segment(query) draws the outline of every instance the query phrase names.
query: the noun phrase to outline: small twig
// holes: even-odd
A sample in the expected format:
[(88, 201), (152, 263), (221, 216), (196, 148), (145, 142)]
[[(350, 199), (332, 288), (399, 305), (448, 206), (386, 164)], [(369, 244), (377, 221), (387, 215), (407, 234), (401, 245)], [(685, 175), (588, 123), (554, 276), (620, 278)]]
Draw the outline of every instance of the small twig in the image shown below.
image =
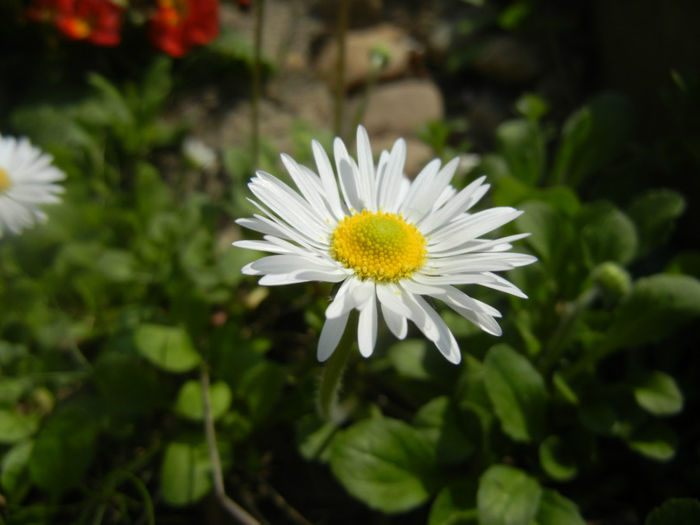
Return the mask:
[(216, 496), (223, 508), (235, 519), (240, 523), (244, 525), (260, 525), (260, 522), (234, 501), (226, 494), (223, 479), (221, 463), (219, 453), (216, 444), (216, 439), (215, 428), (213, 419), (209, 394), (210, 383), (207, 365), (203, 364), (201, 367), (200, 381), (201, 380), (204, 411), (204, 426), (207, 442), (212, 470), (212, 475), (214, 486)]
[(262, 494), (266, 496), (279, 508), (285, 513), (290, 520), (301, 525), (314, 525), (304, 517), (298, 510), (288, 503), (284, 497), (273, 487), (265, 482), (261, 482), (259, 489)]

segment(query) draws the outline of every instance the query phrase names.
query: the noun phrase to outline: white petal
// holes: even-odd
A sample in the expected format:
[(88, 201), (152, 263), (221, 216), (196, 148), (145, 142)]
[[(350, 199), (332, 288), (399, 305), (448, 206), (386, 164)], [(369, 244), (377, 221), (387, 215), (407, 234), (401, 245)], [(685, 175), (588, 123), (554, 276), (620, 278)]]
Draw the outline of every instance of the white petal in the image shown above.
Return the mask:
[(360, 310), (358, 325), (358, 344), (360, 352), (363, 357), (368, 357), (372, 354), (376, 343), (377, 331), (377, 314), (376, 297), (374, 292), (364, 304)]
[(441, 163), (440, 159), (435, 158), (430, 161), (420, 172), (412, 182), (408, 194), (401, 205), (400, 210), (404, 216), (413, 222), (417, 222), (432, 206), (446, 185), (439, 181), (437, 177)]
[(416, 308), (416, 318), (412, 319), (427, 338), (434, 342), (439, 350), (448, 361), (457, 364), (461, 361), (461, 354), (456, 340), (444, 321), (434, 309), (419, 295), (413, 295), (411, 299), (415, 302)]
[(317, 359), (321, 362), (326, 361), (336, 348), (346, 328), (349, 312), (338, 318), (329, 318), (325, 322), (320, 335), (317, 348)]
[(430, 234), (434, 230), (445, 224), (449, 223), (451, 220), (470, 209), (488, 190), (490, 186), (487, 184), (481, 185), (486, 178), (482, 176), (474, 181), (453, 197), (441, 207), (437, 208), (420, 223), (421, 230), (426, 234)]
[(432, 245), (439, 245), (441, 250), (446, 250), (464, 243), (469, 240), (474, 239), (503, 225), (513, 220), (523, 213), (522, 211), (507, 207), (496, 207), (471, 215), (464, 215), (437, 229), (429, 235), (428, 242)]
[[(398, 212), (400, 203), (402, 202), (405, 192), (410, 186), (408, 179), (404, 176), (403, 172), (406, 156), (406, 142), (402, 139), (397, 139), (392, 148), (388, 161), (379, 189), (379, 200), (378, 204), (384, 211), (392, 213)], [(403, 187), (403, 191), (396, 190)]]
[(359, 171), (355, 162), (349, 155), (343, 141), (337, 137), (334, 141), (334, 158), (342, 192), (347, 206), (351, 213), (356, 212), (361, 212), (365, 205), (359, 185)]
[(274, 286), (292, 284), (314, 281), (323, 282), (328, 282), (332, 283), (339, 282), (347, 278), (348, 274), (342, 270), (300, 270), (295, 272), (272, 274), (268, 274), (259, 279), (258, 284), (262, 286)]
[(475, 252), (498, 252), (507, 251), (513, 247), (510, 243), (530, 236), (530, 233), (523, 233), (508, 236), (497, 239), (473, 239), (451, 249), (442, 251), (442, 245), (438, 243), (430, 248), (431, 257), (437, 257), (450, 256), (470, 253)]
[(401, 299), (401, 295), (404, 293), (402, 288), (395, 284), (391, 283), (376, 284), (376, 294), (382, 305), (388, 308), (397, 314), (404, 317), (411, 317), (411, 311)]
[(312, 140), (312, 147), (313, 154), (324, 190), (325, 197), (329, 204), (332, 212), (337, 220), (340, 220), (346, 213), (341, 203), (336, 178), (329, 159), (325, 151), (318, 141)]
[(368, 135), (364, 127), (360, 125), (357, 129), (356, 143), (357, 145), (357, 158), (360, 178), (359, 185), (361, 197), (369, 211), (377, 211), (377, 194), (376, 181), (374, 171), (374, 162)]
[(380, 303), (383, 317), (387, 326), (391, 332), (397, 339), (402, 340), (407, 336), (407, 318), (395, 312), (389, 308), (384, 303)]
[(346, 279), (341, 285), (336, 294), (333, 300), (326, 310), (324, 315), (328, 318), (340, 317), (358, 306), (357, 296), (354, 293), (357, 288), (361, 285), (361, 281), (352, 277)]
[(311, 204), (316, 214), (326, 220), (329, 220), (332, 216), (322, 196), (320, 180), (314, 181), (319, 178), (309, 170), (304, 170), (290, 157), (283, 153), (281, 156), (282, 161), (290, 175), (306, 200)]

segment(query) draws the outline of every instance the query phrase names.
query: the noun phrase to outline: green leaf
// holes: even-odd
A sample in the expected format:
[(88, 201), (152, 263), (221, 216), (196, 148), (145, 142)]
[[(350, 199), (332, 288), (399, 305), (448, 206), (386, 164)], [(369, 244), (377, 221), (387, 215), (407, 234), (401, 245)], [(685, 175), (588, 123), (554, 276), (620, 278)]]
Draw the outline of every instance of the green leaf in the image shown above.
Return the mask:
[(577, 505), (554, 490), (548, 489), (544, 489), (542, 495), (536, 517), (536, 525), (585, 525), (586, 523), (580, 514)]
[(644, 377), (635, 382), (634, 391), (635, 398), (640, 407), (655, 415), (662, 416), (677, 414), (683, 409), (683, 396), (673, 377), (659, 371), (652, 371), (647, 373)]
[(516, 110), (522, 115), (532, 121), (538, 122), (549, 111), (550, 107), (546, 99), (537, 94), (531, 93), (525, 93), (516, 101), (515, 106)]
[(581, 215), (581, 228), (580, 235), (587, 254), (593, 266), (608, 261), (613, 261), (624, 265), (630, 262), (634, 257), (637, 251), (637, 233), (634, 224), (630, 218), (610, 203), (604, 202), (598, 202), (586, 206)]
[(697, 279), (683, 275), (674, 275), (659, 274), (640, 279), (634, 283), (631, 291), (622, 301), (616, 310), (615, 315), (607, 334), (606, 346), (612, 349), (633, 347), (657, 341), (669, 335), (677, 328), (691, 319), (700, 315), (700, 283)]
[(58, 410), (49, 417), (36, 436), (29, 464), (31, 479), (37, 486), (49, 492), (59, 494), (67, 489), (80, 485), (93, 460), (99, 430), (97, 418), (85, 405), (76, 403)]
[(636, 430), (630, 437), (626, 439), (627, 445), (636, 452), (650, 459), (661, 462), (666, 462), (671, 460), (675, 456), (677, 444), (677, 438), (674, 432), (666, 425), (661, 423), (655, 422), (641, 429)]
[(635, 198), (628, 208), (628, 213), (634, 222), (639, 233), (639, 255), (646, 255), (658, 246), (662, 245), (669, 237), (675, 225), (675, 220), (684, 212), (686, 205), (684, 197), (678, 192), (668, 189), (656, 189), (647, 192)]
[(15, 410), (0, 408), (0, 444), (13, 444), (23, 440), (32, 435), (37, 429), (39, 425), (39, 417), (34, 414), (25, 414)]
[(544, 171), (546, 159), (544, 137), (538, 125), (531, 121), (523, 119), (517, 119), (504, 122), (497, 128), (496, 133), (499, 149), (506, 160), (511, 175), (529, 185), (535, 185), (540, 179)]
[(451, 365), (435, 351), (434, 347), (424, 339), (408, 339), (392, 344), (388, 350), (388, 359), (402, 378), (426, 381), (434, 381), (439, 377), (441, 382), (454, 377), (456, 373), (455, 367)]
[(166, 446), (161, 465), (160, 476), (161, 489), (165, 502), (174, 506), (183, 506), (195, 503), (207, 494), (212, 488), (211, 466), (208, 449), (205, 443), (196, 443), (176, 441), (170, 443)]
[[(203, 394), (201, 382), (196, 380), (188, 380), (181, 388), (177, 396), (174, 409), (176, 413), (185, 418), (195, 421), (202, 421), (204, 417)], [(226, 413), (231, 404), (232, 398), (231, 390), (225, 382), (220, 381), (210, 385), (209, 391), (211, 410), (213, 419), (217, 420)]]
[[(529, 200), (543, 201), (565, 217), (571, 217), (577, 214), (581, 206), (577, 196), (571, 189), (565, 186), (556, 186), (539, 189), (529, 186), (511, 176), (504, 175), (500, 177), (494, 185), (492, 197), (495, 206), (518, 206), (523, 202)], [(479, 172), (491, 173), (488, 171), (479, 169)]]
[(488, 352), (484, 361), (484, 376), (487, 392), (505, 433), (515, 440), (529, 442), (542, 435), (546, 416), (547, 394), (543, 379), (539, 373), (527, 359), (505, 344), (493, 346)]
[(4, 456), (0, 466), (2, 487), (11, 494), (18, 486), (22, 475), (26, 469), (33, 447), (33, 441), (24, 441), (13, 446)]
[(550, 260), (553, 253), (557, 251), (562, 244), (566, 245), (566, 238), (562, 233), (562, 219), (549, 204), (541, 201), (527, 201), (520, 204), (519, 207), (524, 213), (516, 220), (515, 225), (518, 231), (523, 233), (527, 232), (532, 235), (527, 238), (527, 242), (532, 246), (538, 256), (545, 261)]
[(437, 461), (442, 464), (458, 463), (469, 457), (474, 451), (476, 447), (474, 437), (467, 435), (464, 429), (469, 428), (475, 428), (474, 422), (468, 422), (464, 416), (456, 410), (450, 399), (445, 395), (434, 399), (421, 407), (414, 417), (413, 425), (423, 433), (433, 445), (436, 453)]
[(519, 469), (502, 465), (493, 465), (480, 477), (477, 498), (479, 525), (530, 525), (537, 512), (542, 494), (542, 490), (538, 482)]
[(700, 521), (700, 503), (697, 499), (685, 498), (674, 498), (666, 500), (661, 506), (655, 508), (647, 517), (645, 521), (645, 525), (697, 525)]
[(553, 181), (557, 183), (566, 182), (573, 186), (577, 186), (588, 177), (594, 174), (614, 160), (630, 136), (632, 127), (632, 113), (630, 105), (622, 96), (606, 92), (596, 97), (569, 117), (563, 126), (560, 146), (556, 154), (552, 174)]
[(134, 333), (134, 342), (139, 353), (161, 369), (171, 372), (184, 372), (192, 369), (200, 363), (200, 357), (194, 348), (187, 332), (183, 328), (151, 324), (143, 324), (138, 327)]
[(574, 460), (567, 447), (567, 445), (558, 435), (551, 435), (541, 442), (539, 449), (539, 455), (540, 463), (544, 471), (553, 479), (557, 481), (566, 481), (572, 479), (576, 476), (578, 469)]
[(236, 391), (236, 396), (244, 399), (248, 407), (251, 419), (256, 422), (264, 420), (275, 406), (284, 386), (286, 379), (285, 370), (278, 364), (268, 361), (263, 361), (253, 366), (243, 375)]
[(330, 461), (333, 473), (349, 493), (374, 509), (389, 513), (406, 511), (422, 504), (432, 495), (436, 488), (436, 473), (432, 448), (420, 432), (402, 421), (386, 418), (376, 418), (362, 421), (337, 434), (333, 442)]
[(475, 480), (471, 477), (450, 484), (439, 492), (431, 508), (428, 523), (428, 525), (476, 525), (478, 522), (478, 513), (476, 507), (476, 494), (477, 488)]

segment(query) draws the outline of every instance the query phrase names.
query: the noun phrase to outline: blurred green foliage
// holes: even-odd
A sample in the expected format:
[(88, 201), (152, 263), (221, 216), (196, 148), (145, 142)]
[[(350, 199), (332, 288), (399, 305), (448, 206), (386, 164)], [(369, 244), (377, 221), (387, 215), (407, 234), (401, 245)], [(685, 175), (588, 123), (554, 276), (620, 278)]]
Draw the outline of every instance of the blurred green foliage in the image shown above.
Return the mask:
[[(518, 97), (512, 118), (495, 129), (493, 150), (481, 155), (479, 164), (459, 176), (460, 185), (485, 172), (492, 185), (489, 204), (524, 209), (509, 233), (530, 232), (519, 248), (537, 255), (539, 263), (508, 274), (530, 299), (507, 297), (495, 290), (474, 290), (474, 295), (502, 309), (504, 336), (498, 341), (448, 311), (442, 314), (463, 348), (464, 362), (455, 368), (413, 332), (401, 343), (382, 332), (372, 359), (352, 358), (342, 386), (343, 420), (328, 423), (317, 415), (315, 403), (319, 369), (314, 352), (331, 288), (311, 283), (266, 291), (239, 272), (257, 254), (229, 247), (240, 234), (231, 220), (252, 213), (244, 184), (255, 167), (281, 173), (275, 149), (264, 141), (258, 166), (246, 149), (232, 148), (222, 152), (226, 190), (218, 196), (196, 190), (193, 172), (177, 149), (187, 129), (162, 118), (180, 78), (169, 60), (154, 59), (139, 78), (118, 82), (93, 72), (86, 80), (90, 90), (73, 100), (12, 105), (5, 122), (52, 153), (68, 176), (63, 203), (50, 209), (50, 220), (43, 226), (0, 242), (0, 510), (6, 523), (163, 523), (226, 522), (212, 494), (211, 458), (203, 430), (204, 396), (210, 399), (226, 486), (233, 497), (273, 524), (297, 521), (291, 505), (313, 523), (427, 523), (431, 525), (580, 525), (587, 522), (663, 525), (698, 523), (700, 503), (692, 498), (700, 481), (696, 339), (691, 322), (700, 316), (699, 254), (695, 246), (680, 252), (672, 241), (692, 196), (658, 182), (642, 185), (627, 169), (649, 158), (635, 133), (635, 110), (626, 96), (610, 92), (596, 94), (560, 122), (550, 118), (551, 103), (532, 91)], [(449, 156), (470, 148), (466, 118), (426, 124), (418, 134), (439, 156)], [(515, 30), (537, 9), (535, 1), (516, 1), (470, 22)], [(297, 160), (309, 163), (311, 137), (327, 145), (331, 136), (296, 121), (290, 130)], [(233, 34), (213, 45), (219, 60), (249, 60), (250, 52)], [(698, 102), (691, 84), (676, 74), (683, 107)], [(211, 373), (211, 387), (202, 387), (201, 370)], [(698, 153), (681, 140), (679, 148), (691, 157)]]

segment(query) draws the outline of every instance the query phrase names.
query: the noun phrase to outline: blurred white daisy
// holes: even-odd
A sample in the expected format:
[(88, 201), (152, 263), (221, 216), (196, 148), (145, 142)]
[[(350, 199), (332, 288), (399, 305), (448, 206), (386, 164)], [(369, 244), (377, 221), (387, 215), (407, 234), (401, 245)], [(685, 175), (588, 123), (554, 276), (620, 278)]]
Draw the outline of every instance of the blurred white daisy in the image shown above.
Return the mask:
[(40, 221), (46, 220), (46, 216), (39, 206), (43, 204), (60, 202), (58, 194), (62, 192), (62, 187), (55, 183), (65, 178), (65, 173), (51, 165), (52, 157), (33, 146), (26, 138), (0, 137), (0, 238), (5, 229), (16, 234)]
[(326, 320), (319, 339), (317, 354), (320, 361), (326, 360), (335, 349), (345, 329), (351, 309), (359, 310), (358, 341), (361, 354), (366, 357), (372, 354), (376, 341), (379, 309), (391, 333), (401, 340), (407, 335), (407, 320), (411, 320), (450, 362), (460, 363), (461, 355), (457, 342), (446, 324), (423, 296), (429, 296), (440, 300), (488, 333), (500, 336), (499, 311), (457, 289), (455, 285), (478, 284), (526, 298), (516, 286), (494, 273), (529, 264), (537, 260), (531, 255), (508, 252), (512, 242), (528, 235), (522, 234), (496, 239), (481, 239), (483, 235), (518, 217), (522, 212), (510, 207), (498, 207), (471, 214), (467, 212), (489, 189), (482, 176), (457, 193), (450, 183), (460, 159), (454, 159), (441, 167), (440, 159), (433, 159), (411, 182), (403, 173), (406, 149), (404, 139), (397, 140), (389, 153), (383, 150), (375, 167), (366, 130), (360, 126), (357, 131), (357, 163), (349, 154), (342, 140), (336, 138), (334, 144), (335, 171), (321, 144), (313, 140), (312, 148), (318, 174), (283, 154), (282, 159), (299, 192), (267, 172), (258, 171), (248, 186), (259, 201), (250, 200), (261, 211), (253, 217), (236, 220), (239, 225), (264, 234), (263, 240), (245, 240), (234, 242), (235, 246), (273, 253), (244, 266), (242, 273), (261, 276), (260, 285), (281, 285), (310, 281), (343, 282), (325, 313)]

